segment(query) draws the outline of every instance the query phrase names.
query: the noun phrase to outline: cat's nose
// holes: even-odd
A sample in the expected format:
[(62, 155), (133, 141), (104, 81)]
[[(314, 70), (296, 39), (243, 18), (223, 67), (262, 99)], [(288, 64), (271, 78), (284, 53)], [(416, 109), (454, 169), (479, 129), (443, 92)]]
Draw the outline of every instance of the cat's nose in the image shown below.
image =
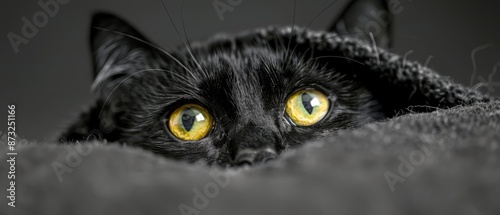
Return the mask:
[(267, 147), (266, 148), (258, 149), (248, 149), (250, 148), (240, 150), (237, 152), (235, 160), (235, 164), (239, 166), (249, 165), (253, 165), (261, 163), (264, 163), (270, 160), (277, 159), (278, 155), (274, 149)]

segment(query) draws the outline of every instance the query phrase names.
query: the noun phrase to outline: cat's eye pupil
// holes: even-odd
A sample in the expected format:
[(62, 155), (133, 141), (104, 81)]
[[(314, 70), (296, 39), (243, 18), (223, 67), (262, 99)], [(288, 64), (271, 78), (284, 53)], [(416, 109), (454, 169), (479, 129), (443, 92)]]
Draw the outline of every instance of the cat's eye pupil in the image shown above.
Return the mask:
[(314, 96), (310, 95), (310, 94), (306, 92), (302, 94), (301, 98), (304, 109), (310, 114), (312, 114), (313, 111), (316, 106), (320, 105), (320, 103), (318, 99)]
[(300, 126), (310, 126), (318, 122), (325, 117), (328, 112), (329, 108), (329, 99), (325, 94), (320, 91), (313, 89), (304, 89), (298, 91), (294, 93), (287, 99), (285, 111), (288, 117), (295, 125)]
[(172, 135), (180, 140), (187, 141), (192, 141), (199, 140), (205, 137), (210, 131), (212, 127), (213, 119), (209, 112), (203, 107), (199, 105), (195, 104), (185, 104), (175, 109), (170, 115), (167, 124), (168, 124), (168, 128)]
[(196, 119), (196, 115), (202, 113), (197, 113), (190, 108), (187, 108), (183, 113), (181, 120), (182, 120), (182, 124), (185, 130), (189, 132), (192, 128)]

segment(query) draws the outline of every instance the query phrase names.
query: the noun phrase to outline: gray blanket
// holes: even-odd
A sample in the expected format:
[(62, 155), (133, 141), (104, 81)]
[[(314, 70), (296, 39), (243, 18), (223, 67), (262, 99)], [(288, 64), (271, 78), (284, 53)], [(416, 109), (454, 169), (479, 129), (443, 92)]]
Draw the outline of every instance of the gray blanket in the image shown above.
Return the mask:
[[(143, 150), (99, 143), (68, 146), (50, 143), (18, 143), (18, 154), (16, 162), (16, 207), (7, 209), (4, 202), (1, 208), (9, 214), (222, 214), (461, 214), (500, 214), (500, 102), (489, 102), (420, 114), (409, 114), (353, 130), (345, 130), (327, 139), (313, 142), (299, 150), (287, 153), (283, 158), (255, 168), (225, 171), (197, 165), (190, 165), (164, 159)], [(2, 150), (2, 161), (8, 159)], [(6, 144), (3, 138), (2, 145)]]
[[(385, 121), (366, 125), (360, 128), (340, 131), (325, 139), (313, 141), (294, 151), (289, 151), (281, 158), (253, 168), (223, 170), (198, 164), (189, 164), (166, 159), (141, 149), (100, 142), (70, 145), (51, 143), (34, 143), (18, 140), (16, 147), (14, 191), (4, 175), (1, 183), (8, 195), (0, 207), (0, 214), (206, 214), (423, 214), (500, 214), (500, 102), (496, 99), (459, 85), (441, 77), (429, 69), (394, 54), (374, 49), (368, 44), (324, 32), (295, 33), (288, 28), (271, 28), (248, 33), (237, 37), (238, 45), (259, 43), (268, 44), (277, 37), (297, 41), (299, 50), (314, 47), (316, 55), (324, 52), (357, 60), (350, 70), (375, 93), (384, 105), (393, 108), (386, 114), (395, 116)], [(2, 174), (12, 170), (5, 134), (1, 143)], [(212, 44), (226, 44), (233, 40), (219, 36)], [(6, 205), (15, 199), (15, 208)], [(13, 191), (16, 199), (8, 198)], [(350, 63), (339, 59), (336, 63)]]

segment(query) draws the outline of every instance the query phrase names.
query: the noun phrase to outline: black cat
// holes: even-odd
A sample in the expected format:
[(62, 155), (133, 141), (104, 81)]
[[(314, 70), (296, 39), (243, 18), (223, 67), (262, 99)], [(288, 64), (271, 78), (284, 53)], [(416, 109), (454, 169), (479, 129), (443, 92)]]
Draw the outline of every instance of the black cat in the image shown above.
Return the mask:
[[(368, 70), (353, 59), (296, 43), (302, 39), (307, 39), (315, 32), (302, 28), (276, 28), (273, 35), (262, 33), (257, 37), (248, 37), (244, 34), (237, 36), (219, 36), (202, 43), (198, 43), (167, 52), (152, 44), (133, 28), (122, 20), (112, 15), (101, 13), (95, 15), (92, 22), (91, 44), (95, 68), (95, 81), (92, 88), (96, 98), (95, 105), (81, 116), (62, 136), (61, 140), (66, 142), (83, 141), (92, 136), (108, 141), (141, 147), (166, 157), (194, 162), (202, 160), (209, 164), (224, 166), (235, 166), (259, 163), (276, 158), (284, 151), (301, 145), (307, 140), (325, 136), (340, 129), (352, 128), (391, 116), (396, 108), (385, 105), (384, 98), (377, 97), (372, 91), (374, 84), (367, 80), (357, 77), (353, 70)], [(363, 28), (372, 19), (367, 14), (374, 11), (389, 11), (385, 1), (369, 0), (357, 0), (350, 4), (328, 31), (338, 33), (333, 37), (357, 37), (387, 48), (390, 42), (390, 22), (376, 34), (354, 31)], [(327, 41), (333, 38), (323, 38)]]

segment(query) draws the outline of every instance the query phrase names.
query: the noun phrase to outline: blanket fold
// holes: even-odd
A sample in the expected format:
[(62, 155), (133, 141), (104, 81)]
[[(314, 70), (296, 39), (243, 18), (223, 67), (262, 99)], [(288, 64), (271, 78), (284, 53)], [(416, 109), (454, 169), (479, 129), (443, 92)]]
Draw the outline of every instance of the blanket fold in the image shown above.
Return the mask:
[[(300, 149), (288, 152), (281, 158), (253, 168), (224, 170), (199, 164), (190, 164), (169, 160), (141, 149), (96, 141), (85, 144), (32, 143), (20, 140), (17, 144), (16, 177), (16, 208), (8, 207), (6, 201), (0, 209), (0, 214), (122, 214), (375, 214), (500, 214), (500, 100), (477, 92), (438, 75), (430, 69), (395, 54), (389, 53), (364, 42), (330, 33), (288, 28), (264, 28), (237, 36), (217, 36), (204, 43), (192, 43), (193, 48), (202, 46), (232, 48), (255, 45), (262, 45), (279, 48), (277, 37), (286, 42), (290, 39), (298, 52), (315, 57), (332, 56), (322, 59), (324, 63), (350, 69), (339, 71), (365, 84), (383, 104), (385, 113), (392, 118), (385, 121), (369, 124), (360, 128), (340, 131), (327, 138), (310, 142)], [(8, 160), (6, 135), (1, 138), (1, 160)], [(7, 172), (7, 165), (1, 165), (2, 172)]]
[[(307, 144), (303, 149), (287, 153), (283, 158), (255, 168), (228, 171), (166, 160), (151, 153), (137, 148), (124, 148), (117, 145), (104, 145), (99, 143), (65, 146), (51, 143), (39, 144), (20, 143), (18, 147), (17, 174), (17, 206), (7, 210), (8, 214), (196, 214), (274, 214), (329, 214), (333, 213), (352, 214), (500, 214), (500, 206), (496, 203), (500, 196), (500, 102), (491, 102), (440, 110), (430, 113), (411, 114), (395, 118), (385, 122), (374, 123), (358, 129), (343, 131), (332, 137)], [(1, 158), (6, 159), (4, 149)]]

